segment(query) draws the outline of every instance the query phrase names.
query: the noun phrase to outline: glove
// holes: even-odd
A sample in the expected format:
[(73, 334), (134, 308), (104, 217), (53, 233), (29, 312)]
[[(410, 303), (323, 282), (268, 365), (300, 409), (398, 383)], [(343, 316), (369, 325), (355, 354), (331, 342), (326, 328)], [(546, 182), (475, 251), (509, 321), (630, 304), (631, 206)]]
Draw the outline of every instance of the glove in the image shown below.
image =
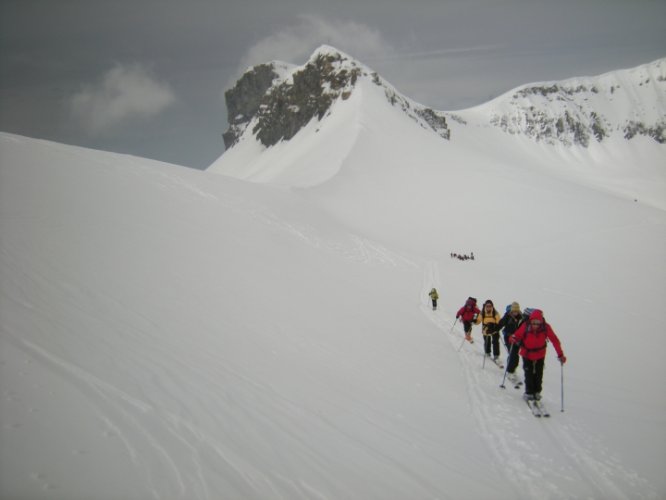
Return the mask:
[(563, 355), (558, 358), (558, 359), (562, 365), (565, 364), (567, 359), (566, 356)]

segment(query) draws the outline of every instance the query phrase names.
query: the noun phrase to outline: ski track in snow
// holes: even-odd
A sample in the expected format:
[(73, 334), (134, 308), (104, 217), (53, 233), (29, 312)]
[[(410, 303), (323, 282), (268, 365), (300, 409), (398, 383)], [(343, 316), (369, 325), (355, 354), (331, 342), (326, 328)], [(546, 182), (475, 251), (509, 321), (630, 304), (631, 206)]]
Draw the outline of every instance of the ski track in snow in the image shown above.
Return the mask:
[[(478, 326), (473, 329), (474, 345), (464, 341), (463, 327), (439, 307), (433, 312), (429, 299), (421, 307), (422, 311), (445, 335), (451, 348), (457, 350), (467, 386), (472, 415), (485, 442), (496, 460), (497, 468), (513, 485), (517, 498), (541, 499), (545, 500), (556, 499), (587, 498), (600, 499), (658, 498), (656, 492), (636, 496), (637, 488), (644, 492), (649, 489), (639, 474), (628, 470), (592, 436), (580, 427), (569, 414), (560, 412), (560, 400), (552, 398), (557, 388), (544, 385), (544, 402), (551, 414), (550, 418), (534, 418), (522, 399), (522, 387), (517, 390), (508, 382), (505, 389), (499, 388), (505, 372), (491, 362), (483, 363), (483, 349)], [(433, 261), (425, 265), (422, 294), (426, 298), (431, 286), (440, 287), (439, 265)], [(522, 360), (516, 371), (522, 377)], [(559, 369), (551, 362), (546, 369)], [(558, 476), (558, 482), (547, 479)], [(606, 450), (599, 456), (599, 450)], [(502, 355), (506, 354), (502, 345)]]

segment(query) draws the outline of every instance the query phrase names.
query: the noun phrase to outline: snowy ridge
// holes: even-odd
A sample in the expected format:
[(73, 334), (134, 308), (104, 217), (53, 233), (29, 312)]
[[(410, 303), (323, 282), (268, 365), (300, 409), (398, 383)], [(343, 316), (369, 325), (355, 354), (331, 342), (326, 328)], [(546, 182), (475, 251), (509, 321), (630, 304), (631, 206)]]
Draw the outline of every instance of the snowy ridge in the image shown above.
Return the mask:
[[(489, 117), (489, 123), (510, 134), (523, 134), (535, 140), (551, 144), (577, 145), (587, 147), (592, 141), (601, 142), (610, 137), (619, 136), (629, 140), (638, 135), (645, 135), (662, 144), (666, 142), (666, 58), (628, 70), (615, 71), (596, 77), (574, 78), (557, 82), (545, 82), (521, 86), (479, 107), (476, 112)], [(464, 117), (466, 112), (461, 112), (460, 116)]]

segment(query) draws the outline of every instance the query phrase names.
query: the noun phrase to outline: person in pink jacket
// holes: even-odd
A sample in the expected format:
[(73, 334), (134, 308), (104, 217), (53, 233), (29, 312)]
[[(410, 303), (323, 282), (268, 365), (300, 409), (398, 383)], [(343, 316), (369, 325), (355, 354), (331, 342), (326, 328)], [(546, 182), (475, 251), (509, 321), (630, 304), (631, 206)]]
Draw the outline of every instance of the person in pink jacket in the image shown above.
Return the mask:
[(525, 390), (524, 399), (529, 400), (540, 400), (541, 396), (544, 365), (547, 347), (547, 341), (551, 342), (558, 356), (560, 363), (564, 364), (566, 360), (559, 339), (549, 324), (545, 322), (542, 310), (535, 309), (530, 313), (528, 321), (522, 323), (510, 339), (510, 342), (520, 346), (520, 355), (523, 359), (523, 365), (525, 380)]

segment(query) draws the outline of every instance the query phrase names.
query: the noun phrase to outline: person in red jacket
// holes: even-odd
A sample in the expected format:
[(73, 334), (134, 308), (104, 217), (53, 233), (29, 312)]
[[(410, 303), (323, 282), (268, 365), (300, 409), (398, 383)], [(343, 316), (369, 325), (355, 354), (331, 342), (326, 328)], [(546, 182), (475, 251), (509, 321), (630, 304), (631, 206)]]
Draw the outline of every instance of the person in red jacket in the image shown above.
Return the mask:
[(480, 311), (476, 305), (476, 299), (472, 297), (469, 297), (464, 306), (460, 308), (455, 317), (462, 320), (466, 339), (471, 343), (474, 342), (471, 335), (472, 329), (472, 324), (478, 324)]
[(549, 324), (545, 322), (542, 310), (535, 309), (530, 313), (528, 321), (522, 323), (510, 339), (510, 343), (517, 343), (520, 347), (520, 355), (523, 359), (523, 365), (525, 380), (525, 390), (524, 399), (529, 400), (541, 400), (541, 395), (544, 365), (548, 340), (551, 342), (556, 351), (560, 363), (564, 364), (566, 360), (559, 339)]

